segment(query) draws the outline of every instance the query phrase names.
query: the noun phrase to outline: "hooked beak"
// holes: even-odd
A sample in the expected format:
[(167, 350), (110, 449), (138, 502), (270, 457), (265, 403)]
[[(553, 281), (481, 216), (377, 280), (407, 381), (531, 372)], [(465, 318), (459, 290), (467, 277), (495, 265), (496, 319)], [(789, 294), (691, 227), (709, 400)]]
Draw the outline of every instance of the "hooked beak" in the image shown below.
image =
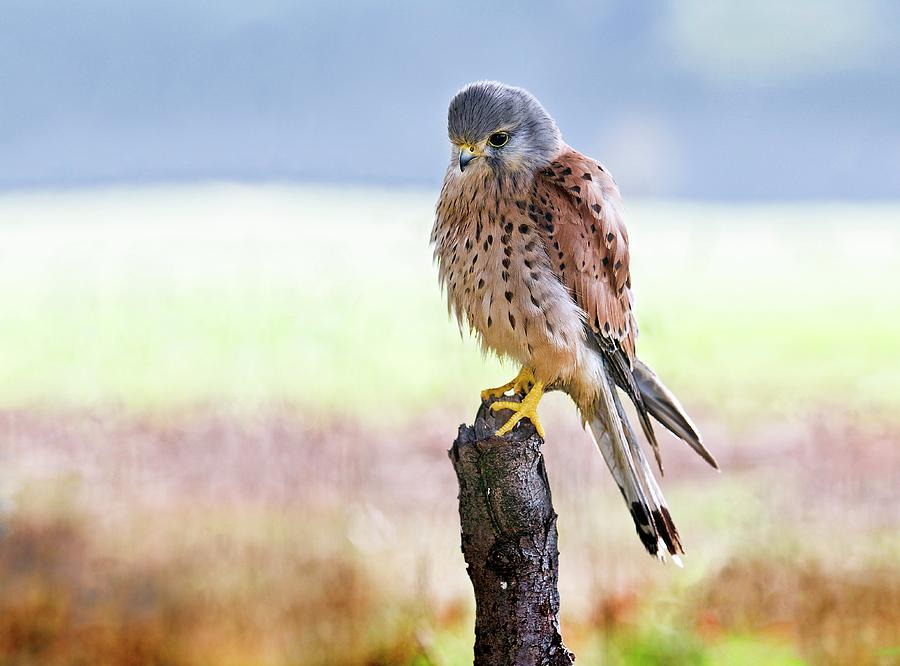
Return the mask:
[(464, 145), (460, 147), (459, 158), (459, 164), (460, 170), (462, 173), (470, 162), (480, 155), (475, 152), (473, 147), (468, 145)]

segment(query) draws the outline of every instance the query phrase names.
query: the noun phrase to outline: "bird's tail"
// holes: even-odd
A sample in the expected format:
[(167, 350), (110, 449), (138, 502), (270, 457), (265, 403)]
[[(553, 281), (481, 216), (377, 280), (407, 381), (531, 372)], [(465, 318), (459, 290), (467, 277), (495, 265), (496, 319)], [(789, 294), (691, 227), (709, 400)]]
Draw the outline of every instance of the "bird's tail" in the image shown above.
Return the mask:
[(627, 504), (635, 524), (637, 533), (648, 552), (653, 555), (665, 560), (665, 552), (669, 553), (677, 564), (681, 564), (679, 556), (684, 551), (661, 490), (641, 449), (617, 393), (615, 379), (607, 366), (598, 392), (599, 396), (593, 414), (583, 414), (596, 443), (606, 462)]

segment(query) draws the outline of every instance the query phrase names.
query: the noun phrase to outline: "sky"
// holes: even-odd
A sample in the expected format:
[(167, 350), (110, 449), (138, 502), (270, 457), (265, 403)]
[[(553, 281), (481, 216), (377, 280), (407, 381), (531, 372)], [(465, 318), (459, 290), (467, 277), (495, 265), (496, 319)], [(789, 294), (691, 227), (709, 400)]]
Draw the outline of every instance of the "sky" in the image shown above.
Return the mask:
[(558, 121), (567, 143), (607, 164), (627, 194), (717, 200), (897, 199), (900, 191), (900, 3), (883, 0), (702, 1), (674, 0), (575, 2), (344, 2), (152, 0), (81, 1), (0, 0), (0, 190), (89, 186), (101, 184), (227, 180), (437, 187), (447, 163), (446, 107), (454, 92), (471, 80), (494, 79), (531, 89)]

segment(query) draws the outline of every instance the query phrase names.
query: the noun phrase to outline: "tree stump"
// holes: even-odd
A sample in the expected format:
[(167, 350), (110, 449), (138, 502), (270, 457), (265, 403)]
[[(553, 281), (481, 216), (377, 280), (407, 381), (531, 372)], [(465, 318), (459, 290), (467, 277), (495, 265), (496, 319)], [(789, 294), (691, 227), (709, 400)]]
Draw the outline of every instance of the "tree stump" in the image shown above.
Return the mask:
[(493, 435), (510, 415), (509, 411), (490, 412), (491, 399), (479, 409), (474, 426), (461, 425), (457, 438), (448, 452), (458, 478), (462, 549), (474, 590), (476, 606), (474, 666), (566, 666), (574, 663), (574, 656), (563, 644), (559, 626), (558, 561), (558, 535), (548, 479), (540, 448), (543, 442), (529, 421), (524, 421), (507, 436), (497, 437)]

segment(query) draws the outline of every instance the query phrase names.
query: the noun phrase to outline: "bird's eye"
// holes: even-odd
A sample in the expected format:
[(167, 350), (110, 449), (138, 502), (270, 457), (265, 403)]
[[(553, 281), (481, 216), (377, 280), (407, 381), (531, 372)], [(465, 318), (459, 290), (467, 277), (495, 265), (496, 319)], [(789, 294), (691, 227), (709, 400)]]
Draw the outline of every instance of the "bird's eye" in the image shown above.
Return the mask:
[(505, 132), (498, 132), (491, 135), (488, 139), (489, 145), (495, 148), (499, 148), (505, 145), (509, 140), (509, 134)]

